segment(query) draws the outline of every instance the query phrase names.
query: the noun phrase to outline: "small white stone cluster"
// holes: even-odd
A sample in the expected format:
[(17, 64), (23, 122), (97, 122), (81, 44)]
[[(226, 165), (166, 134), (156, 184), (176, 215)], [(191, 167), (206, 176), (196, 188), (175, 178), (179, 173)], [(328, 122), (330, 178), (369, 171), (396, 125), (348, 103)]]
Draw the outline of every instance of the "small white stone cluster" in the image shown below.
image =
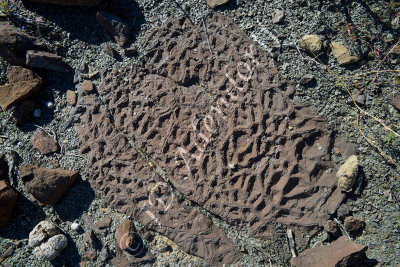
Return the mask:
[(41, 221), (30, 233), (28, 242), (29, 246), (34, 248), (33, 253), (38, 260), (51, 260), (55, 258), (60, 255), (63, 250), (67, 247), (67, 238), (58, 227), (51, 222), (47, 221)]

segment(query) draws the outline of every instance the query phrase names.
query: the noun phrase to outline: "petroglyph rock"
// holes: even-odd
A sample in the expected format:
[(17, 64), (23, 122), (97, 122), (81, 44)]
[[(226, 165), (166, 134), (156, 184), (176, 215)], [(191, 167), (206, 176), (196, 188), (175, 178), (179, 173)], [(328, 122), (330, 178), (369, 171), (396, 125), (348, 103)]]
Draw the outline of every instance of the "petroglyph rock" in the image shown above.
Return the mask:
[[(207, 21), (211, 52), (205, 35), (200, 34), (186, 19), (170, 21), (149, 33), (147, 46), (149, 50), (145, 57), (143, 66), (120, 70), (117, 74), (104, 76), (98, 90), (102, 101), (97, 100), (95, 93), (83, 95), (77, 107), (82, 114), (77, 129), (80, 134), (82, 155), (89, 159), (92, 170), (91, 184), (103, 194), (106, 202), (146, 224), (150, 223), (154, 229), (174, 240), (184, 251), (203, 257), (210, 263), (232, 263), (241, 256), (234, 248), (230, 240), (208, 219), (198, 213), (197, 209), (182, 204), (167, 185), (135, 151), (127, 140), (132, 141), (166, 172), (174, 187), (186, 197), (233, 225), (237, 224), (246, 225), (252, 236), (267, 237), (275, 235), (275, 223), (289, 224), (294, 227), (311, 227), (322, 226), (342, 203), (344, 196), (336, 187), (336, 172), (338, 168), (330, 159), (331, 151), (335, 141), (331, 132), (324, 127), (324, 120), (316, 117), (312, 114), (310, 107), (293, 101), (294, 88), (280, 78), (273, 60), (257, 49), (250, 39), (225, 17), (214, 13)], [(209, 231), (209, 237), (220, 240), (218, 245), (213, 242), (204, 242), (204, 230)], [(185, 229), (191, 229), (184, 231), (185, 239), (176, 234)], [(191, 237), (194, 243), (182, 242)], [(342, 149), (343, 144), (334, 144)], [(107, 118), (105, 108), (112, 121)]]

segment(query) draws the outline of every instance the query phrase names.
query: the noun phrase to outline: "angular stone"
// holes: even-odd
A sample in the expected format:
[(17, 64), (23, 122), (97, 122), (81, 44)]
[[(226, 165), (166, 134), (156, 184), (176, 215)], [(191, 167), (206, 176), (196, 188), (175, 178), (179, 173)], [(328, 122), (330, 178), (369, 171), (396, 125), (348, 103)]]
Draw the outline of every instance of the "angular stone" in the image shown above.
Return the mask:
[(362, 230), (365, 226), (365, 222), (361, 219), (356, 217), (351, 216), (347, 216), (344, 221), (344, 225), (346, 230), (351, 233), (354, 232), (358, 232)]
[(128, 24), (127, 24), (118, 17), (110, 13), (103, 11), (99, 11), (96, 15), (97, 22), (103, 27), (105, 28), (107, 32), (111, 35), (118, 44), (123, 47), (124, 46), (130, 41), (131, 37), (132, 31)]
[(137, 57), (139, 55), (137, 49), (135, 48), (128, 48), (124, 50), (124, 53), (126, 57)]
[(31, 1), (43, 4), (47, 4), (63, 6), (95, 6), (100, 4), (103, 0), (31, 0)]
[(90, 92), (94, 90), (94, 86), (92, 82), (88, 80), (85, 80), (81, 85), (81, 89), (86, 92)]
[(77, 101), (77, 97), (75, 92), (70, 90), (67, 90), (66, 95), (67, 103), (73, 106), (75, 105)]
[(62, 58), (60, 56), (47, 52), (31, 50), (28, 50), (26, 56), (26, 65), (30, 67), (35, 68), (44, 69), (57, 72), (64, 72), (69, 68), (67, 64), (63, 62)]
[(212, 8), (214, 8), (225, 4), (229, 2), (231, 0), (206, 0), (207, 5)]
[(339, 169), (336, 174), (336, 176), (338, 179), (338, 188), (342, 191), (347, 192), (351, 192), (352, 190), (353, 185), (355, 184), (358, 172), (359, 165), (358, 164), (358, 160), (356, 155), (351, 155), (347, 160)]
[(97, 243), (97, 238), (94, 232), (92, 231), (94, 230), (89, 230), (84, 233), (84, 241), (86, 245), (93, 248), (96, 247)]
[(119, 225), (116, 231), (116, 235), (118, 243), (120, 249), (128, 251), (134, 249), (135, 241), (135, 236), (136, 230), (133, 221), (130, 219), (126, 219)]
[(328, 232), (329, 234), (334, 235), (338, 234), (339, 230), (337, 224), (333, 221), (331, 220), (329, 220), (325, 222), (323, 228), (324, 226), (324, 230)]
[(117, 59), (119, 56), (118, 52), (113, 48), (110, 45), (106, 44), (104, 48), (104, 52), (110, 56), (111, 57), (115, 59)]
[(89, 259), (87, 260), (95, 261), (97, 257), (97, 253), (96, 250), (93, 249), (89, 251), (90, 252), (85, 253), (85, 258)]
[(36, 109), (36, 103), (30, 100), (24, 100), (18, 105), (17, 106), (12, 115), (12, 121), (19, 127), (20, 127), (32, 119), (33, 117), (34, 110)]
[(74, 171), (65, 170), (59, 169), (53, 169), (41, 168), (34, 165), (28, 164), (20, 167), (19, 174), (21, 179), (24, 184), (26, 191), (32, 195), (36, 199), (40, 205), (51, 205), (55, 203), (62, 197), (78, 176), (78, 172)]
[(302, 37), (299, 42), (299, 46), (304, 49), (311, 54), (315, 56), (317, 56), (321, 50), (322, 46), (322, 43), (320, 38), (316, 35), (306, 35)]
[(18, 197), (18, 195), (17, 191), (8, 184), (6, 180), (0, 180), (0, 227), (2, 227), (6, 225), (11, 220)]
[(13, 26), (4, 23), (0, 23), (0, 56), (6, 60), (12, 65), (25, 65), (26, 61), (26, 52), (33, 49), (40, 50), (46, 50), (45, 44), (38, 39), (34, 37), (19, 31), (18, 29)]
[(391, 106), (392, 104), (394, 108), (395, 107), (399, 112), (400, 110), (400, 95), (396, 95), (396, 96), (392, 98), (390, 104), (391, 102)]
[(332, 50), (333, 55), (336, 59), (340, 66), (344, 66), (359, 61), (359, 58), (355, 56), (351, 56), (349, 50), (343, 45), (337, 42), (331, 42), (331, 44), (330, 46)]
[(37, 259), (42, 261), (47, 260), (49, 261), (54, 259), (60, 255), (63, 250), (67, 247), (68, 241), (66, 236), (62, 234), (58, 234), (50, 238), (39, 246), (34, 249), (33, 252), (34, 255)]
[(41, 130), (39, 130), (34, 133), (31, 138), (31, 143), (33, 147), (33, 148), (38, 150), (43, 154), (48, 154), (53, 153), (58, 151), (59, 147), (58, 143), (51, 137), (48, 134)]
[(325, 245), (312, 248), (306, 250), (301, 254), (297, 257), (291, 259), (291, 263), (297, 267), (318, 267), (322, 266), (327, 267), (334, 267), (357, 266), (363, 266), (364, 262), (366, 258), (365, 252), (368, 247), (354, 243), (347, 238), (342, 236), (337, 240), (333, 242), (329, 245)]
[(42, 79), (36, 74), (32, 71), (28, 69), (18, 66), (12, 66), (7, 73), (9, 83), (2, 86), (0, 86), (0, 105), (4, 111), (13, 105), (19, 102), (36, 94), (41, 90), (42, 86)]
[(305, 75), (301, 78), (300, 83), (302, 85), (306, 85), (314, 81), (315, 79), (315, 77), (311, 74), (307, 74)]

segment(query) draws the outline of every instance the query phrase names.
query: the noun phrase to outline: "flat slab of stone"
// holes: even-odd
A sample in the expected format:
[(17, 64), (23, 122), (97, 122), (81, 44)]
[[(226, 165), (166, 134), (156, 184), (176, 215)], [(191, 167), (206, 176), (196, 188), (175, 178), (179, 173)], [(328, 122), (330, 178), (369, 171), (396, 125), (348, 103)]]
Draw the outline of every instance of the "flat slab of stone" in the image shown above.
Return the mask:
[(26, 191), (31, 194), (40, 205), (51, 205), (57, 202), (66, 192), (70, 186), (71, 186), (78, 176), (78, 172), (74, 171), (59, 169), (52, 169), (44, 168), (29, 164), (25, 165), (22, 165), (19, 170), (19, 174), (20, 178), (24, 184)]
[(32, 146), (43, 154), (48, 154), (53, 153), (58, 151), (59, 147), (58, 143), (53, 138), (43, 131), (39, 130), (34, 133), (31, 138), (31, 142)]
[(291, 263), (297, 267), (318, 267), (322, 266), (327, 267), (334, 267), (357, 266), (366, 266), (364, 260), (366, 259), (365, 252), (368, 247), (363, 245), (356, 244), (351, 241), (346, 237), (340, 237), (339, 239), (333, 242), (329, 245), (324, 245), (313, 248), (307, 249), (301, 254), (297, 257), (291, 259)]
[[(324, 120), (316, 117), (308, 106), (293, 101), (294, 88), (280, 77), (274, 62), (267, 54), (257, 49), (253, 42), (233, 23), (221, 15), (215, 14), (207, 19), (208, 37), (200, 32), (186, 19), (172, 20), (150, 32), (145, 47), (151, 47), (144, 59), (143, 67), (121, 69), (117, 75), (106, 75), (97, 89), (101, 100), (94, 93), (83, 95), (77, 105), (82, 113), (81, 122), (76, 126), (80, 136), (81, 154), (89, 160), (92, 171), (90, 180), (94, 188), (103, 193), (105, 202), (136, 218), (143, 223), (150, 223), (150, 227), (172, 239), (186, 252), (203, 257), (208, 262), (215, 263), (217, 258), (227, 264), (239, 258), (240, 253), (234, 252), (234, 245), (207, 219), (197, 215), (197, 209), (183, 205), (176, 200), (172, 191), (156, 173), (151, 164), (144, 162), (130, 145), (131, 141), (165, 171), (177, 191), (229, 223), (246, 225), (250, 235), (257, 237), (270, 237), (276, 235), (276, 223), (298, 227), (309, 228), (323, 226), (343, 201), (344, 196), (336, 187), (336, 173), (338, 166), (330, 160), (332, 144), (342, 147), (346, 143), (336, 144), (331, 132), (325, 128)], [(189, 229), (213, 229), (213, 236), (224, 241), (224, 246), (214, 246), (212, 241), (203, 246), (198, 243), (185, 244), (175, 235), (184, 227), (186, 222), (194, 225)], [(200, 230), (185, 233), (200, 241), (204, 236), (196, 236)], [(113, 119), (112, 124), (106, 116), (105, 107)], [(210, 251), (216, 255), (210, 257)]]

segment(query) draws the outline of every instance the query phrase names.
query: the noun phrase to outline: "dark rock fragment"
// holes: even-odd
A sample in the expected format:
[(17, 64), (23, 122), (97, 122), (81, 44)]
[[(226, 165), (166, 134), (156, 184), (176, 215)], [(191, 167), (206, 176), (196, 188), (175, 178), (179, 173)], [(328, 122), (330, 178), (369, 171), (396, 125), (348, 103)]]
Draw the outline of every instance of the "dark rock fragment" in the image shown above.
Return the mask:
[(20, 166), (19, 175), (21, 179), (24, 184), (26, 191), (32, 195), (36, 199), (40, 205), (51, 205), (55, 203), (59, 200), (78, 177), (78, 173), (74, 171), (59, 169), (51, 169), (43, 168), (30, 164)]
[(97, 229), (104, 230), (110, 227), (111, 221), (112, 221), (110, 217), (108, 216), (106, 216), (96, 221), (96, 225)]
[(1, 180), (0, 183), (0, 227), (4, 226), (11, 220), (15, 205), (17, 201), (18, 195), (16, 190), (8, 184), (8, 182), (4, 180)]
[(123, 47), (124, 46), (130, 41), (132, 32), (131, 28), (123, 21), (118, 17), (112, 14), (105, 11), (98, 11), (96, 17), (97, 21), (101, 26), (105, 28), (107, 32), (111, 35), (118, 44)]
[(311, 74), (307, 74), (305, 75), (301, 78), (300, 83), (302, 85), (306, 85), (314, 81), (315, 81), (315, 79), (314, 75)]
[(30, 67), (49, 70), (52, 71), (59, 72), (63, 72), (67, 71), (69, 67), (66, 63), (64, 63), (61, 57), (57, 55), (48, 52), (29, 50), (26, 55), (26, 65)]
[(346, 217), (344, 221), (344, 226), (347, 231), (351, 233), (358, 232), (362, 230), (365, 226), (365, 222), (361, 219), (356, 217), (350, 216), (348, 217)]
[(29, 121), (33, 119), (33, 113), (36, 108), (36, 103), (30, 100), (23, 100), (17, 107), (14, 111), (12, 115), (12, 121), (19, 127), (20, 127)]
[(130, 57), (137, 57), (139, 55), (137, 49), (133, 47), (132, 48), (128, 48), (124, 50), (125, 56)]
[(38, 39), (25, 33), (21, 32), (16, 28), (8, 24), (0, 23), (0, 56), (7, 60), (10, 64), (15, 65), (25, 65), (26, 61), (26, 54), (28, 50), (46, 50), (45, 45)]
[(95, 6), (100, 4), (103, 0), (31, 0), (31, 1), (43, 4), (47, 4), (63, 6)]
[(4, 154), (1, 154), (0, 157), (0, 181), (3, 180), (7, 180), (8, 178), (9, 169), (8, 164), (7, 162)]
[(400, 111), (400, 95), (398, 95), (392, 98), (390, 103), (399, 111)]
[(110, 56), (111, 57), (115, 59), (117, 59), (119, 56), (120, 58), (120, 56), (116, 50), (107, 44), (106, 44), (104, 48), (104, 52)]

